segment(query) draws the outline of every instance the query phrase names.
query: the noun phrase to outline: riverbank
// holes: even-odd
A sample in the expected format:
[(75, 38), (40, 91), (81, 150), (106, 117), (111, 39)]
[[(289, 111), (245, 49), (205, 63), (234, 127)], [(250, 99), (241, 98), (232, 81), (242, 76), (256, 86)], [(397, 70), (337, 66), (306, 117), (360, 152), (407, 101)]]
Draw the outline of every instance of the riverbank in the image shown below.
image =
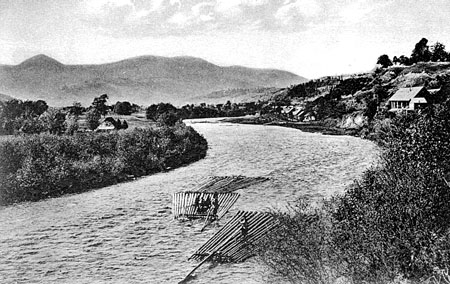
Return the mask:
[(306, 132), (316, 133), (320, 133), (326, 135), (345, 135), (358, 136), (359, 132), (357, 130), (349, 129), (344, 129), (328, 125), (327, 123), (321, 121), (307, 122), (293, 122), (273, 119), (273, 118), (258, 117), (254, 116), (255, 117), (246, 117), (230, 118), (226, 118), (220, 121), (225, 122), (243, 124), (266, 125), (271, 125), (284, 127), (293, 128)]
[[(1, 283), (31, 282), (36, 281), (49, 284), (71, 282), (88, 283), (92, 282), (141, 283), (177, 283), (199, 263), (187, 260), (188, 256), (204, 244), (221, 227), (210, 227), (200, 234), (203, 223), (180, 223), (173, 220), (172, 208), (172, 194), (194, 187), (211, 176), (242, 175), (252, 177), (262, 176), (270, 178), (266, 182), (240, 190), (241, 196), (229, 213), (220, 221), (222, 225), (239, 210), (265, 211), (269, 208), (283, 208), (304, 195), (319, 200), (336, 192), (340, 192), (363, 172), (376, 158), (377, 147), (371, 142), (348, 136), (313, 135), (289, 128), (225, 123), (193, 123), (186, 121), (209, 142), (208, 155), (197, 162), (162, 173), (158, 173), (79, 194), (73, 194), (42, 200), (38, 202), (25, 202), (0, 208), (0, 250), (5, 259), (0, 264)], [(267, 283), (265, 271), (268, 269), (253, 259), (242, 263), (230, 265), (219, 265), (213, 269), (201, 269), (192, 283), (245, 283), (260, 284)]]
[(10, 138), (0, 142), (0, 205), (4, 205), (18, 202), (39, 200), (71, 193), (78, 193), (130, 180), (134, 178), (179, 167), (196, 161), (205, 157), (208, 146), (206, 140), (192, 128), (182, 124), (178, 124), (172, 127), (145, 128), (107, 133), (80, 133), (73, 136), (64, 135), (60, 136), (47, 134), (18, 136)]

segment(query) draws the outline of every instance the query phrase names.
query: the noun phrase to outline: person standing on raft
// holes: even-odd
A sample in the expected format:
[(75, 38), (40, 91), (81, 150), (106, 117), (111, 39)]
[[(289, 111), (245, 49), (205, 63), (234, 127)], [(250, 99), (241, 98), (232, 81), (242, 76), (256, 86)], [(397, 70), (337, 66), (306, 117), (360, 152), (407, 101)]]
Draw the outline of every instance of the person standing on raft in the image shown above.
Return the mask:
[(218, 193), (216, 192), (215, 194), (214, 192), (212, 204), (213, 206), (213, 218), (216, 219), (217, 219), (217, 214), (219, 206)]
[(244, 243), (246, 243), (247, 239), (248, 231), (248, 222), (245, 216), (243, 216), (240, 223), (241, 225), (241, 229), (240, 227), (241, 232), (241, 236)]

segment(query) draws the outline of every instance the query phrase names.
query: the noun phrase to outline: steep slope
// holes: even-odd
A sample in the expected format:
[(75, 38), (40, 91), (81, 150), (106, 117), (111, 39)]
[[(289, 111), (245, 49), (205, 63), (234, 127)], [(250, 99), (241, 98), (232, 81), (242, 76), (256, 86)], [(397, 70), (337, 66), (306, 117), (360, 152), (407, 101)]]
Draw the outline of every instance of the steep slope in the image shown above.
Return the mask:
[(170, 58), (154, 56), (143, 56), (106, 64), (94, 65), (65, 65), (45, 55), (38, 55), (14, 66), (0, 66), (0, 92), (7, 93), (21, 99), (43, 99), (51, 105), (59, 106), (71, 104), (74, 100), (88, 105), (95, 96), (105, 93), (109, 95), (111, 101), (126, 100), (141, 104), (157, 103), (162, 101), (180, 104), (191, 102), (191, 98), (226, 89), (241, 88), (274, 87), (283, 87), (304, 82), (306, 79), (289, 72), (271, 69), (254, 69), (237, 66), (225, 67), (217, 66), (202, 59), (190, 57), (176, 57)]
[(326, 77), (293, 86), (287, 89), (286, 95), (292, 105), (301, 111), (293, 119), (299, 121), (307, 121), (310, 117), (329, 126), (337, 126), (344, 129), (365, 130), (364, 135), (383, 124), (383, 120), (395, 115), (395, 113), (389, 112), (388, 100), (401, 88), (416, 87), (424, 87), (431, 93), (426, 99), (429, 104), (439, 104), (450, 98), (450, 62), (420, 62), (410, 66), (396, 65), (386, 68), (377, 69), (371, 72), (344, 76)]

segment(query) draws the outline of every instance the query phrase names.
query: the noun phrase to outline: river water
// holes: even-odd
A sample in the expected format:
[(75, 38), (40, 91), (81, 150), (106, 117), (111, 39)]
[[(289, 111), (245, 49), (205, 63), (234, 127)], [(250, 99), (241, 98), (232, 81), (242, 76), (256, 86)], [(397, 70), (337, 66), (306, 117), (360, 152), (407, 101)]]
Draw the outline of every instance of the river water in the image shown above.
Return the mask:
[[(317, 199), (342, 191), (376, 160), (376, 146), (371, 142), (348, 136), (329, 136), (274, 126), (240, 125), (225, 123), (200, 123), (194, 120), (192, 126), (208, 139), (209, 149), (205, 159), (182, 168), (142, 178), (129, 182), (84, 193), (0, 208), (0, 283), (178, 283), (197, 263), (186, 259), (226, 222), (226, 218), (217, 225), (199, 233), (202, 224), (172, 220), (171, 212), (171, 193), (191, 188), (204, 178), (216, 175), (230, 175), (263, 176), (271, 179), (267, 182), (239, 190), (241, 196), (227, 217), (231, 217), (238, 210), (268, 210), (276, 208), (286, 208), (287, 204), (302, 196)], [(197, 271), (196, 277), (189, 283), (266, 283), (268, 279), (266, 271), (252, 259), (240, 264), (224, 264), (213, 267), (207, 264)]]

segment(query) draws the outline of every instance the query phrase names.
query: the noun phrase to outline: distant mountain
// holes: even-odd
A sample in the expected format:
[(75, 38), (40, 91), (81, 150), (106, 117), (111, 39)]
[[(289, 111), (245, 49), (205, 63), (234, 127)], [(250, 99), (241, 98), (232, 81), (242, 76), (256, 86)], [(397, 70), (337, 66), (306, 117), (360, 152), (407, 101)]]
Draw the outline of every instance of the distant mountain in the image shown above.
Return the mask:
[(142, 56), (111, 63), (95, 65), (66, 65), (45, 55), (37, 55), (17, 65), (0, 65), (0, 93), (6, 93), (20, 99), (45, 100), (49, 105), (58, 106), (68, 105), (78, 101), (85, 105), (90, 104), (94, 97), (107, 93), (111, 102), (125, 100), (144, 105), (161, 102), (170, 102), (176, 104), (190, 103), (192, 98), (227, 89), (246, 89), (264, 87), (284, 87), (306, 81), (306, 79), (289, 72), (272, 69), (256, 69), (237, 66), (223, 67), (215, 65), (202, 59), (191, 57), (174, 57)]

